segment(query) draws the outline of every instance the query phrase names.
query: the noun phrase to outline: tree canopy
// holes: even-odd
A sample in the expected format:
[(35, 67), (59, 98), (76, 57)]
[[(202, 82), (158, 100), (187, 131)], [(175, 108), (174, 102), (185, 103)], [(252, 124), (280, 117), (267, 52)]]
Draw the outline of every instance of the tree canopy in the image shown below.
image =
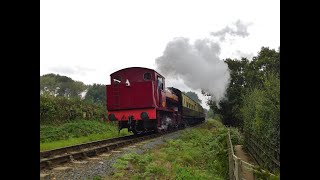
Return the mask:
[[(215, 118), (220, 118), (223, 124), (236, 127), (245, 132), (248, 132), (260, 141), (268, 146), (261, 146), (262, 150), (269, 156), (273, 156), (273, 150), (272, 152), (265, 147), (272, 147), (275, 151), (280, 152), (280, 47), (277, 51), (263, 46), (258, 53), (250, 62), (247, 58), (235, 59), (228, 58), (223, 61), (227, 64), (230, 70), (230, 83), (226, 91), (225, 98), (218, 103), (211, 101), (207, 102), (213, 112)], [(245, 137), (245, 147), (248, 143), (249, 139)], [(211, 110), (209, 111), (207, 116), (212, 116)], [(205, 95), (211, 95), (203, 91), (201, 92)], [(265, 165), (272, 161), (266, 160)]]
[(83, 82), (79, 81), (75, 81), (69, 77), (65, 76), (60, 76), (62, 75), (50, 73), (42, 76), (40, 76), (40, 92), (41, 94), (46, 93), (56, 96), (65, 97), (81, 97), (81, 93), (86, 89), (86, 85)]
[(237, 59), (230, 59), (230, 58), (223, 60), (227, 63), (231, 73), (231, 77), (229, 86), (227, 89), (225, 98), (216, 105), (216, 102), (210, 101), (207, 102), (214, 113), (218, 113), (220, 115), (222, 122), (226, 125), (235, 126), (246, 131), (250, 132), (256, 136), (271, 143), (270, 145), (278, 149), (280, 148), (280, 47), (277, 51), (263, 46), (257, 56), (253, 57), (252, 62), (245, 58)]
[(94, 85), (89, 85), (88, 88), (87, 92), (85, 96), (85, 101), (89, 101), (94, 103), (106, 105), (106, 85), (100, 84), (92, 84)]
[[(97, 119), (102, 117), (106, 117), (106, 89), (105, 85), (100, 84), (86, 85), (82, 82), (78, 81), (75, 81), (69, 77), (56, 74), (47, 74), (40, 77), (40, 122), (45, 123), (60, 122), (64, 122), (72, 120), (86, 118), (90, 118)], [(86, 95), (81, 99), (81, 94), (86, 91), (87, 91)]]
[(222, 120), (224, 124), (243, 127), (243, 114), (240, 110), (243, 105), (244, 98), (250, 95), (255, 89), (263, 91), (266, 89), (265, 85), (265, 81), (271, 76), (277, 79), (280, 79), (280, 47), (278, 51), (264, 47), (263, 46), (257, 56), (253, 57), (252, 62), (245, 58), (237, 59), (230, 59), (230, 58), (223, 60), (227, 63), (231, 73), (230, 84), (226, 91), (226, 96), (223, 100), (219, 102), (219, 109), (215, 102), (209, 101), (207, 102), (213, 110), (221, 115), (222, 115)]

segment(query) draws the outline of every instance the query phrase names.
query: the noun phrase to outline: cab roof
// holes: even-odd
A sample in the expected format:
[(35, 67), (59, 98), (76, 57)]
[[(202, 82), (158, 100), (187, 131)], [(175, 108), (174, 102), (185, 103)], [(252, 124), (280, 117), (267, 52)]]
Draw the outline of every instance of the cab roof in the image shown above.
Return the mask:
[(130, 67), (122, 69), (121, 69), (117, 71), (116, 71), (109, 75), (111, 76), (117, 73), (125, 70), (134, 69), (143, 69), (153, 71), (155, 72), (164, 78), (161, 74), (156, 71), (155, 70), (143, 67)]

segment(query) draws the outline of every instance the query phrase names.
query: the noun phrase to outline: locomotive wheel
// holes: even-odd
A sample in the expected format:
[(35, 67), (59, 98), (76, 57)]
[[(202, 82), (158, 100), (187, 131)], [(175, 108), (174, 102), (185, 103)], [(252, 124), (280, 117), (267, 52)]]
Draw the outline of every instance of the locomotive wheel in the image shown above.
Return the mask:
[(137, 131), (133, 130), (132, 131), (134, 135), (138, 135), (139, 133)]
[(143, 134), (145, 132), (143, 131), (138, 131), (134, 129), (132, 131), (134, 134), (135, 135)]

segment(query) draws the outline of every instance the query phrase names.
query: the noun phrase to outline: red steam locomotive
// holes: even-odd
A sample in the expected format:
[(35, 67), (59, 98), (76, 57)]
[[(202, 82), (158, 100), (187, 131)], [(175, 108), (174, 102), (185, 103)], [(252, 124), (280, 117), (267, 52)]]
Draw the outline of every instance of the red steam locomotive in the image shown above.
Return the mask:
[(198, 123), (204, 121), (205, 117), (203, 109), (200, 105), (178, 89), (172, 87), (168, 88), (165, 88), (165, 78), (154, 70), (140, 67), (132, 67), (128, 68), (122, 69), (111, 74), (111, 84), (107, 86), (107, 101), (108, 117), (110, 121), (118, 121), (119, 125), (119, 130), (126, 128), (136, 134), (151, 131), (161, 132), (173, 128), (183, 127), (190, 124)]

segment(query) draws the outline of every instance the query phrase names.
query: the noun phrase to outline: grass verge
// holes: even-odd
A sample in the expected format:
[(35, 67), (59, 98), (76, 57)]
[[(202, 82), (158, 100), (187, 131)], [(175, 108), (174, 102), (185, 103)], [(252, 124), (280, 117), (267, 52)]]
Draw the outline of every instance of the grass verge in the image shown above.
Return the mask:
[(54, 149), (84, 143), (92, 141), (100, 140), (108, 138), (112, 138), (122, 136), (129, 135), (132, 133), (128, 133), (127, 130), (122, 130), (118, 135), (118, 128), (116, 124), (106, 123), (107, 122), (102, 122), (95, 120), (80, 120), (72, 122), (63, 124), (58, 126), (50, 125), (40, 125), (40, 151), (42, 151)]
[(207, 122), (196, 128), (184, 130), (182, 136), (174, 140), (171, 140), (159, 147), (151, 150), (144, 154), (140, 154), (132, 153), (124, 155), (122, 158), (118, 159), (114, 166), (116, 170), (112, 176), (112, 179), (214, 179), (216, 180), (228, 178), (228, 159), (226, 137), (227, 139), (227, 130), (220, 122), (213, 120), (208, 120)]

